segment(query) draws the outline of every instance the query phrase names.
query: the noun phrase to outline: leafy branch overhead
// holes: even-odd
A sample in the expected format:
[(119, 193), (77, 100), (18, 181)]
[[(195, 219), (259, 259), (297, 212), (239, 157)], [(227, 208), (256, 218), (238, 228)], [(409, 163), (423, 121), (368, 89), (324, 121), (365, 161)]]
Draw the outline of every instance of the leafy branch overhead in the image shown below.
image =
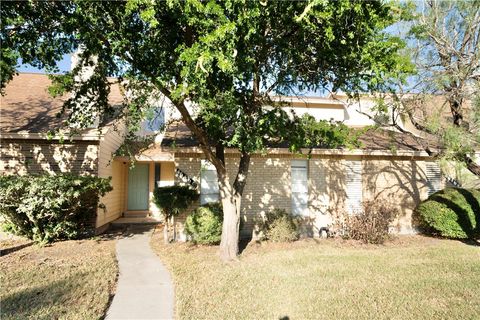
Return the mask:
[[(8, 57), (21, 57), (24, 62), (54, 70), (54, 62), (62, 55), (80, 49), (77, 66), (55, 83), (76, 94), (65, 106), (75, 123), (85, 124), (82, 119), (92, 119), (95, 113), (109, 112), (108, 95), (112, 85), (111, 76), (121, 84), (126, 94), (123, 108), (113, 116), (126, 118), (129, 128), (133, 130), (151, 104), (151, 95), (167, 97), (180, 114), (183, 121), (198, 141), (205, 156), (216, 168), (224, 215), (221, 249), (223, 258), (232, 259), (238, 252), (238, 236), (240, 203), (246, 181), (251, 154), (265, 150), (272, 142), (289, 142), (292, 151), (298, 151), (305, 143), (332, 146), (347, 145), (351, 143), (347, 128), (333, 123), (313, 123), (311, 119), (303, 119), (286, 113), (271, 99), (272, 95), (294, 95), (301, 91), (343, 91), (354, 97), (362, 92), (375, 90), (384, 91), (391, 87), (391, 77), (401, 78), (412, 68), (398, 53), (405, 43), (385, 32), (386, 28), (399, 20), (406, 12), (403, 7), (381, 1), (340, 0), (276, 1), (228, 0), (223, 1), (173, 0), (164, 1), (131, 0), (124, 2), (86, 1), (56, 2), (4, 2), (0, 8), (3, 20), (1, 29), (2, 53), (2, 88), (11, 77), (15, 69)], [(236, 148), (240, 157), (235, 177), (230, 181), (225, 162), (225, 148)], [(86, 66), (90, 67), (90, 76), (83, 74)], [(72, 83), (81, 82), (72, 89)], [(308, 126), (314, 131), (306, 133)]]

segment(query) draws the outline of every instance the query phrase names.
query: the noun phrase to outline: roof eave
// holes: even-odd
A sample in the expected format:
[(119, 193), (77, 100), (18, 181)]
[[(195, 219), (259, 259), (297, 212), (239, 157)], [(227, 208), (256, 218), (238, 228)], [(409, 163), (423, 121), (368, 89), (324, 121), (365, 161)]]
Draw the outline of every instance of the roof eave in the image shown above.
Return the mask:
[(81, 133), (70, 135), (70, 132), (67, 130), (61, 130), (59, 134), (51, 135), (47, 133), (37, 133), (25, 131), (17, 132), (0, 132), (0, 139), (36, 140), (59, 140), (66, 139), (64, 140), (85, 141), (97, 141), (101, 140), (103, 136), (107, 133), (111, 126), (105, 126), (97, 129), (89, 129)]
[[(305, 148), (306, 149), (301, 149), (301, 154), (308, 155), (328, 155), (351, 156), (376, 156), (411, 157), (424, 157), (429, 158), (430, 156), (425, 151), (415, 150), (398, 150), (394, 151), (390, 150), (376, 150), (354, 149), (323, 149), (315, 148), (310, 150)], [(166, 152), (179, 153), (203, 153), (200, 147), (164, 147), (161, 149)], [(288, 148), (267, 148), (267, 154), (295, 154), (290, 152)], [(235, 154), (240, 153), (235, 149), (225, 149), (225, 153), (230, 154)]]

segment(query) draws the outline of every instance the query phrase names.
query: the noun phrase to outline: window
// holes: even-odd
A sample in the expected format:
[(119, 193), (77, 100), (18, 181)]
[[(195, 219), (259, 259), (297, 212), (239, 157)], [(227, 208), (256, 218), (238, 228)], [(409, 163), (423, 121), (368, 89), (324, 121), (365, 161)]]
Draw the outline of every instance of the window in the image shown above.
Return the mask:
[(358, 212), (362, 210), (362, 203), (363, 199), (362, 194), (362, 163), (359, 159), (358, 161), (345, 161), (346, 167), (346, 173), (345, 177), (346, 181), (346, 208), (348, 213), (352, 214)]
[(216, 169), (211, 163), (206, 160), (202, 160), (201, 165), (201, 182), (200, 203), (203, 204), (219, 201), (219, 192), (217, 176)]
[(142, 125), (144, 133), (155, 133), (160, 131), (163, 127), (165, 120), (164, 112), (164, 108), (162, 107), (156, 107), (148, 110), (146, 114), (146, 120), (145, 120)]
[(161, 164), (159, 163), (155, 163), (155, 167), (154, 165), (155, 171), (154, 169), (155, 175), (155, 186), (157, 187), (161, 187)]
[(437, 162), (426, 162), (426, 173), (428, 189), (428, 196), (442, 189), (442, 187), (441, 172), (440, 167)]
[(292, 194), (292, 214), (297, 215), (308, 216), (309, 213), (308, 208), (308, 175), (307, 160), (292, 160), (291, 165), (291, 172)]

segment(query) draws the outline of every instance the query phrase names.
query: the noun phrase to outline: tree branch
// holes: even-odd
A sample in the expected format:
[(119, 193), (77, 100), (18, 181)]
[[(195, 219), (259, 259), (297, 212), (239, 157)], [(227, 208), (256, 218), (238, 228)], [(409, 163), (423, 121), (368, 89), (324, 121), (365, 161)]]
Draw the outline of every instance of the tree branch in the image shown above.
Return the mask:
[(242, 197), (243, 193), (243, 192), (246, 182), (247, 175), (248, 173), (251, 155), (249, 153), (243, 152), (242, 152), (240, 160), (239, 168), (233, 186), (236, 194)]

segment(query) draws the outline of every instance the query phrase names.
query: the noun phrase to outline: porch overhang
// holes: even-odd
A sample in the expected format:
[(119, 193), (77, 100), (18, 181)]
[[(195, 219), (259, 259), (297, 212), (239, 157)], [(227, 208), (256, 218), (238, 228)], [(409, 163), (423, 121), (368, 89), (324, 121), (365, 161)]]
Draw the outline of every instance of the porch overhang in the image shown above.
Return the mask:
[[(170, 152), (160, 152), (162, 153), (143, 154), (135, 155), (133, 160), (136, 161), (141, 162), (173, 162), (175, 158), (174, 153)], [(113, 160), (119, 161), (128, 162), (132, 161), (131, 157), (125, 156), (116, 156)]]

